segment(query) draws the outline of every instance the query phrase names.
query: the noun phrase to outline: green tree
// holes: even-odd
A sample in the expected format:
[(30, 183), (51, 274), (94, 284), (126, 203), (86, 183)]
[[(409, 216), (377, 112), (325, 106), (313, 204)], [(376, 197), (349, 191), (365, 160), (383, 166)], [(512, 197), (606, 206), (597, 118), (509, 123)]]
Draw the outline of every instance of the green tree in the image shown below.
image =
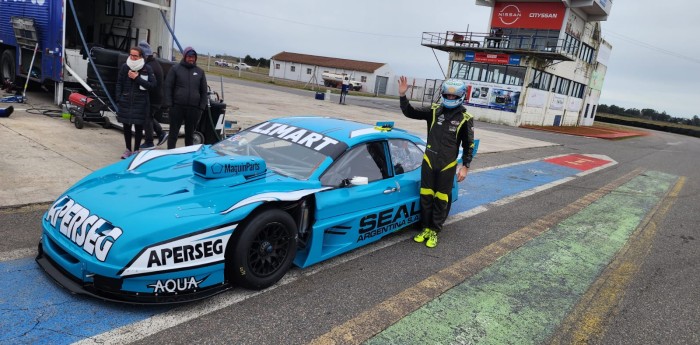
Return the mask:
[(619, 107), (615, 105), (610, 105), (609, 110), (611, 114), (620, 115), (626, 116), (626, 114), (624, 112), (624, 108)]
[(633, 117), (640, 117), (641, 115), (641, 113), (639, 109), (633, 108), (629, 108), (624, 111), (625, 115), (626, 114)]
[(641, 110), (641, 116), (644, 118), (648, 119), (652, 119), (658, 115), (658, 112), (655, 110), (646, 108)]
[(270, 64), (270, 60), (266, 59), (261, 57), (261, 58), (258, 59), (258, 63), (260, 67), (264, 67), (269, 68)]
[(656, 118), (652, 118), (657, 121), (661, 121), (670, 122), (672, 118), (670, 115), (666, 114), (666, 112), (665, 111), (660, 114), (657, 114)]
[(243, 60), (243, 62), (249, 65), (253, 66), (257, 66), (257, 60), (253, 58), (250, 55), (246, 55)]

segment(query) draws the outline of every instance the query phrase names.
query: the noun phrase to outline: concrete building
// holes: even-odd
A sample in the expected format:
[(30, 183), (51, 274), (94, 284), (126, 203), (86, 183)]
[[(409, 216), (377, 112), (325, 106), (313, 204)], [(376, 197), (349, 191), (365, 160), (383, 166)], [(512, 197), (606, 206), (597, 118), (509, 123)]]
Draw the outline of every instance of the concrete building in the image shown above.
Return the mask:
[(388, 65), (384, 63), (371, 62), (311, 55), (288, 52), (282, 52), (272, 56), (269, 75), (270, 77), (320, 85), (324, 85), (322, 73), (347, 74), (351, 80), (361, 82), (363, 87), (360, 91), (379, 95), (396, 94), (395, 77), (394, 73)]
[(536, 1), (520, 0), (476, 0), (476, 4), (492, 8), (489, 28), (486, 33), (449, 31), (439, 33), (423, 32), (422, 46), (449, 52), (449, 77), (465, 80), (470, 88), (465, 103), (469, 110), (478, 120), (515, 126), (525, 125), (588, 126), (593, 124), (612, 46), (602, 39), (600, 21), (606, 21), (612, 6), (612, 0), (540, 0)]

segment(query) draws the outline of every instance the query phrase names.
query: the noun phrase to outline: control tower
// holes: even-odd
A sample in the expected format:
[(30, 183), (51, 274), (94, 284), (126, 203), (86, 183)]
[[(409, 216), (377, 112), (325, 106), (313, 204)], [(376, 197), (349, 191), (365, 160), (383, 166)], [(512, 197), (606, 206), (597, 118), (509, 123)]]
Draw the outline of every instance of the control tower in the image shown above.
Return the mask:
[(601, 36), (600, 22), (608, 19), (613, 0), (541, 0), (537, 1), (519, 0), (476, 0), (477, 5), (491, 7), (489, 27), (485, 32), (448, 31), (444, 32), (423, 32), (421, 45), (449, 53), (448, 78), (464, 79), (468, 86), (468, 94), (465, 103), (470, 112), (479, 120), (516, 126), (524, 125), (553, 126), (589, 126), (593, 124), (612, 47)]

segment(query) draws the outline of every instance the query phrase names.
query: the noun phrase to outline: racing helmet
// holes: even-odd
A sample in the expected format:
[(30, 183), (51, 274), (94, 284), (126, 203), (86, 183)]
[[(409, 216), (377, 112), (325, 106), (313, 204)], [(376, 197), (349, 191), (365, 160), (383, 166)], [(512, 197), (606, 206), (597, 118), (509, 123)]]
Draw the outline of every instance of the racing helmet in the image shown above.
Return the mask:
[[(442, 101), (442, 105), (446, 108), (454, 108), (462, 105), (466, 95), (466, 91), (467, 87), (465, 83), (461, 80), (457, 79), (448, 79), (443, 82), (441, 89)], [(450, 99), (446, 96), (452, 95), (458, 97), (455, 99)]]

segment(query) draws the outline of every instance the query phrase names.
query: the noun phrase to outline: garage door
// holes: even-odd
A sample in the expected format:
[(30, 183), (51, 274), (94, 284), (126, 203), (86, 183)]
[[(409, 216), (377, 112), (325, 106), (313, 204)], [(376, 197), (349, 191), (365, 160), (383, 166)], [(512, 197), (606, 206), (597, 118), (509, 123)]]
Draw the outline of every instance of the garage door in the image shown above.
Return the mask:
[(375, 93), (385, 95), (386, 93), (388, 81), (388, 77), (377, 76), (376, 78), (375, 87)]

